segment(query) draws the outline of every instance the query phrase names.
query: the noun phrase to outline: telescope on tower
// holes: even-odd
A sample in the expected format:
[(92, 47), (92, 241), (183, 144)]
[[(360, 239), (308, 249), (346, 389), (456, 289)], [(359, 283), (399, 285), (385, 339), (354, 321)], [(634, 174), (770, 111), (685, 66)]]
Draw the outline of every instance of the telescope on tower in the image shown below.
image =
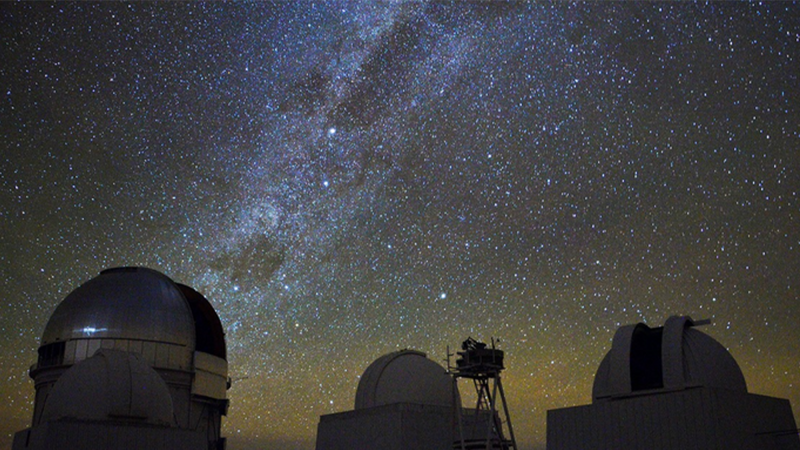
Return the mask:
[(454, 413), (458, 423), (457, 438), (453, 444), (453, 450), (509, 450), (517, 448), (507, 404), (501, 380), (501, 373), (504, 368), (504, 352), (496, 348), (494, 338), (491, 339), (491, 347), (470, 337), (461, 344), (462, 351), (457, 352), (456, 366), (451, 368), (449, 360), (450, 354), (448, 349), (448, 370), (452, 377), (454, 390), (458, 390), (458, 379), (472, 380), (477, 396), (476, 406), (473, 411), (463, 411), (459, 401), (456, 405)]

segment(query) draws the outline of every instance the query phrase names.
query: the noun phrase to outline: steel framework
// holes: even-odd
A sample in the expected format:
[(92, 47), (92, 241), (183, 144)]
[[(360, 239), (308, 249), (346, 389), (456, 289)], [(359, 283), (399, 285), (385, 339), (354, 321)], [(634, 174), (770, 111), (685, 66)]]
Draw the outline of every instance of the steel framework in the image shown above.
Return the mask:
[[(465, 436), (464, 423), (464, 412), (460, 402), (456, 402), (454, 410), (458, 426), (457, 440), (453, 444), (454, 450), (509, 450), (517, 448), (501, 378), (501, 373), (504, 368), (503, 364), (504, 352), (495, 348), (495, 339), (491, 340), (491, 348), (469, 337), (461, 346), (463, 351), (457, 352), (456, 366), (451, 368), (449, 359), (451, 355), (448, 348), (448, 370), (453, 378), (454, 399), (457, 399), (458, 380), (462, 378), (472, 380), (477, 396), (474, 418), (471, 422), (474, 428), (470, 434)], [(503, 415), (498, 412), (498, 393), (501, 407)], [(485, 433), (481, 438), (481, 427)]]

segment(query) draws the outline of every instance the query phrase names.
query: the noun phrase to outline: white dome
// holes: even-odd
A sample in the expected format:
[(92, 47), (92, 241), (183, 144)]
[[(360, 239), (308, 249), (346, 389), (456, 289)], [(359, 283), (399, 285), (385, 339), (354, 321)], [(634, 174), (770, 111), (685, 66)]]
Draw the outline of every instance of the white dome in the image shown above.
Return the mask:
[(408, 403), (432, 405), (453, 406), (454, 383), (452, 379), (441, 366), (427, 358), (425, 353), (411, 350), (402, 350), (385, 355), (377, 359), (366, 369), (359, 382), (355, 400), (355, 409), (360, 409), (396, 403)]
[(112, 420), (134, 421), (162, 425), (175, 425), (173, 403), (167, 385), (157, 372), (140, 359), (137, 354), (116, 350), (101, 349), (91, 357), (78, 363), (65, 372), (55, 384), (46, 401), (42, 415), (42, 422), (64, 418), (107, 421)]
[(600, 364), (596, 374), (593, 389), (593, 399), (630, 395), (640, 391), (651, 391), (655, 389), (680, 389), (693, 386), (703, 386), (747, 392), (745, 380), (740, 368), (728, 351), (720, 343), (697, 329), (691, 328), (696, 324), (688, 317), (671, 316), (663, 327), (651, 328), (643, 324), (628, 325), (618, 329), (613, 339), (612, 347)]

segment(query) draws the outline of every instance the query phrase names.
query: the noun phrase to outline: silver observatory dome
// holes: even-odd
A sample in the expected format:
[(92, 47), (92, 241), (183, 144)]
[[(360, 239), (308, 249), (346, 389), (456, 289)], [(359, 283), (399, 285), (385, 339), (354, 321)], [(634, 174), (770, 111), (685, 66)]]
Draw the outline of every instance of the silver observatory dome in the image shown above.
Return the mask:
[(138, 339), (166, 342), (182, 345), (190, 345), (194, 339), (194, 329), (191, 312), (176, 284), (164, 275), (151, 269), (130, 267), (104, 270), (99, 276), (85, 283), (72, 292), (58, 306), (45, 327), (42, 339), (42, 345), (73, 339), (90, 338)]
[(145, 360), (158, 367), (185, 369), (190, 363), (196, 340), (193, 313), (179, 285), (166, 276), (154, 270), (138, 267), (125, 267), (105, 270), (100, 275), (78, 287), (59, 304), (45, 327), (40, 348), (39, 366), (73, 364), (89, 357), (99, 348), (113, 348), (141, 354)]

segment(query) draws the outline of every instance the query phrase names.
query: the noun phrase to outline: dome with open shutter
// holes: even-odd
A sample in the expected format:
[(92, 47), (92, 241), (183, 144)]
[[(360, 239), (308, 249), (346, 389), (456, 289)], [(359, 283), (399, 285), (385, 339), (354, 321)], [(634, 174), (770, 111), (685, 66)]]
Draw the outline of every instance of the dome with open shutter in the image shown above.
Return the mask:
[(746, 384), (742, 371), (727, 349), (711, 337), (695, 328), (706, 322), (696, 322), (688, 317), (673, 316), (666, 321), (663, 327), (651, 328), (642, 323), (624, 326), (617, 330), (612, 342), (612, 347), (600, 364), (594, 381), (593, 396), (595, 400), (646, 393), (662, 389), (680, 389), (697, 386), (710, 387), (747, 392)]

